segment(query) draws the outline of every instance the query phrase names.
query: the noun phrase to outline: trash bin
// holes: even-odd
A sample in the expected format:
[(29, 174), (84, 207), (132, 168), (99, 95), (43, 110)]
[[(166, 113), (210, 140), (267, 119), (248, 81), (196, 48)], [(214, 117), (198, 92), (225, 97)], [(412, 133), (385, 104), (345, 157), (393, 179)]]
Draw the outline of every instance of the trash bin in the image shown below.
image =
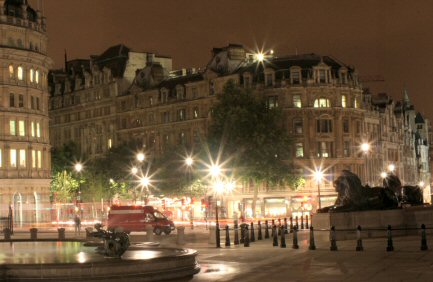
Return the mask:
[(59, 228), (57, 229), (58, 231), (58, 240), (65, 240), (65, 228)]
[(33, 240), (37, 240), (37, 235), (38, 229), (36, 228), (31, 228), (30, 231), (30, 239)]

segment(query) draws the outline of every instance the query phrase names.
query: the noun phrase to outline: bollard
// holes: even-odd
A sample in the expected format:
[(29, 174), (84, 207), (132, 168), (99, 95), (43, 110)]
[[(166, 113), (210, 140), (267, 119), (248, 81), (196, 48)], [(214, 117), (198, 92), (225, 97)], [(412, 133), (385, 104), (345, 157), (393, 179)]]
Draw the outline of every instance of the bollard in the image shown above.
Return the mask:
[(267, 219), (265, 222), (265, 239), (269, 239), (270, 238), (269, 233), (269, 227)]
[(4, 240), (11, 240), (11, 233), (12, 235), (11, 229), (7, 228), (4, 228), (3, 230), (4, 236)]
[(152, 224), (151, 226), (150, 224), (145, 226), (146, 236), (146, 241), (148, 242), (152, 242), (153, 240), (153, 229)]
[(363, 247), (361, 235), (361, 232), (362, 230), (360, 225), (358, 225), (357, 230), (357, 242), (356, 251), (362, 251), (364, 250)]
[(335, 226), (333, 226), (331, 227), (330, 236), (331, 243), (330, 250), (332, 251), (336, 251), (338, 250), (336, 242), (336, 235)]
[(230, 241), (229, 227), (230, 226), (226, 225), (225, 230), (225, 234), (226, 236), (225, 241), (225, 245), (226, 247), (230, 247), (231, 244)]
[(185, 244), (185, 228), (184, 226), (180, 226), (178, 227), (177, 228), (177, 237), (176, 241), (177, 245), (181, 245)]
[(244, 247), (249, 247), (250, 245), (249, 234), (248, 230), (248, 226), (247, 224), (244, 226), (245, 230), (244, 235), (245, 233), (244, 243)]
[(254, 225), (252, 221), (251, 224), (251, 231), (250, 242), (255, 242), (255, 238)]
[(274, 228), (275, 224), (275, 220), (273, 219), (272, 218), (271, 225), (271, 229), (272, 227), (271, 232), (271, 237), (273, 238), (274, 237), (274, 233), (275, 229)]
[(284, 230), (284, 226), (281, 226), (281, 238), (280, 247), (282, 248), (286, 248), (285, 234)]
[(220, 242), (220, 232), (219, 225), (220, 224), (216, 223), (215, 233), (216, 237), (216, 248), (220, 248), (221, 247)]
[(309, 229), (309, 217), (310, 216), (306, 215), (306, 219), (305, 228), (308, 229)]
[(293, 231), (293, 219), (294, 218), (290, 217), (290, 233), (294, 232)]
[(288, 228), (287, 219), (285, 216), (284, 221), (284, 233), (287, 234), (288, 234)]
[(278, 232), (278, 236), (282, 235), (281, 234), (281, 220), (279, 217), (278, 222), (277, 230)]
[(57, 229), (58, 233), (58, 240), (65, 240), (65, 228), (59, 228)]
[(258, 230), (258, 238), (256, 239), (261, 240), (263, 239), (262, 236), (262, 231), (261, 222), (259, 219), (258, 224), (258, 228), (257, 226)]
[(303, 215), (301, 215), (301, 229), (304, 229), (304, 222)]
[(276, 225), (273, 225), (272, 229), (273, 239), (273, 246), (276, 247), (274, 246), (278, 247), (278, 232), (276, 230), (277, 226), (276, 228)]
[(316, 250), (315, 242), (314, 237), (314, 230), (312, 225), (309, 229), (310, 229), (310, 235), (309, 246), (309, 250)]
[(245, 240), (245, 229), (246, 223), (241, 223), (240, 228), (241, 226), (241, 234), (240, 243), (243, 244)]
[(296, 216), (295, 219), (295, 225), (298, 230), (299, 230), (299, 223), (298, 216)]
[(419, 248), (423, 251), (428, 250), (427, 242), (426, 237), (426, 232), (425, 228), (426, 228), (424, 224), (422, 224), (421, 227), (422, 228), (421, 233), (421, 248)]
[(239, 245), (240, 242), (239, 241), (238, 226), (237, 221), (235, 221), (234, 228), (234, 245)]
[(293, 231), (293, 241), (292, 248), (295, 249), (299, 249), (298, 241), (298, 237), (297, 233), (298, 231), (298, 227), (296, 226), (294, 226)]
[(387, 252), (394, 251), (392, 236), (392, 230), (391, 225), (388, 225), (387, 230), (387, 246), (386, 250)]
[(37, 235), (38, 229), (36, 228), (31, 228), (30, 231), (30, 239), (33, 240), (37, 240)]

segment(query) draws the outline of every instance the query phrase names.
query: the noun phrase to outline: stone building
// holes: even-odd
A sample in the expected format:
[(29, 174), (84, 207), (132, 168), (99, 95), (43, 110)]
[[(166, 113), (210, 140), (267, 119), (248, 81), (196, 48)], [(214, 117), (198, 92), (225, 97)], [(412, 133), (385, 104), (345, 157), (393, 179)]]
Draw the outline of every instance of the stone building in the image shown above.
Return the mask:
[(26, 0), (8, 0), (0, 2), (0, 29), (2, 41), (0, 48), (1, 52), (0, 98), (2, 133), (0, 137), (0, 207), (2, 216), (8, 215), (8, 206), (12, 208), (15, 223), (19, 226), (25, 223), (35, 223), (50, 220), (49, 213), (50, 169), (51, 160), (50, 155), (48, 106), (49, 92), (48, 94), (47, 74), (53, 64), (51, 59), (47, 56), (47, 44), (46, 21), (42, 13), (29, 6)]
[[(373, 95), (363, 90), (355, 69), (328, 56), (308, 54), (277, 57), (270, 54), (262, 58), (246, 51), (241, 45), (231, 44), (225, 47), (212, 49), (212, 59), (203, 71), (189, 70), (167, 73), (161, 64), (150, 62), (143, 69), (139, 70), (133, 83), (126, 91), (118, 92), (112, 105), (115, 109), (114, 145), (134, 140), (142, 144), (147, 153), (158, 157), (167, 145), (179, 143), (193, 145), (206, 135), (211, 116), (210, 112), (216, 96), (221, 92), (225, 83), (230, 79), (242, 87), (251, 89), (255, 94), (265, 96), (269, 107), (278, 107), (282, 109), (286, 129), (293, 138), (293, 158), (296, 168), (294, 172), (305, 178), (305, 185), (294, 191), (285, 187), (260, 187), (256, 200), (256, 216), (297, 215), (313, 211), (318, 207), (333, 204), (335, 200), (335, 193), (332, 183), (342, 169), (348, 169), (359, 175), (364, 183), (373, 186), (381, 184), (380, 172), (394, 164), (396, 173), (403, 176), (404, 183), (416, 184), (425, 176), (425, 184), (430, 176), (419, 168), (427, 165), (424, 156), (428, 139), (425, 129), (428, 125), (428, 121), (419, 117), (408, 101), (394, 101), (386, 95)], [(231, 195), (224, 195), (222, 201), (226, 215), (241, 214), (252, 216), (253, 191), (249, 186), (239, 186)], [(67, 109), (57, 108), (52, 117), (63, 120)], [(314, 179), (314, 173), (319, 170), (325, 175), (319, 182)], [(59, 123), (55, 122), (52, 127), (53, 135), (62, 133), (56, 130)], [(366, 149), (362, 144), (370, 144)], [(416, 141), (417, 136), (424, 140)]]

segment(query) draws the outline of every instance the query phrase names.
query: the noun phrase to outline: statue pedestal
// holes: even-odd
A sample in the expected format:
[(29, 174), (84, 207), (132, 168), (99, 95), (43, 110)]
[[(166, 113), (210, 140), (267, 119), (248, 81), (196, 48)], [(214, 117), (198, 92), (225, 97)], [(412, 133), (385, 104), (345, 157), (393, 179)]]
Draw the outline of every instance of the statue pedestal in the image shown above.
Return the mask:
[[(359, 224), (362, 229), (362, 238), (386, 237), (386, 227), (391, 224), (393, 235), (413, 235), (418, 234), (419, 230), (395, 230), (393, 229), (420, 228), (422, 223), (429, 227), (433, 227), (433, 207), (429, 205), (427, 206), (418, 206), (389, 210), (376, 210), (334, 213), (321, 213), (317, 214), (312, 217), (312, 223), (315, 230), (325, 229), (329, 230), (334, 225), (336, 229), (337, 240), (345, 240), (356, 239), (356, 229)], [(433, 230), (427, 229), (427, 233), (433, 233)]]

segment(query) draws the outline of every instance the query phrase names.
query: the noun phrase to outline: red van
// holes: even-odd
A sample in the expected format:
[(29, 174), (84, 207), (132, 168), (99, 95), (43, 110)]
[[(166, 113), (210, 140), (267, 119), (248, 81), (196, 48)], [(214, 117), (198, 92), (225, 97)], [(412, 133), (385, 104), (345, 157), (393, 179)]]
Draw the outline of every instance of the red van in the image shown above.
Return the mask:
[(125, 232), (138, 231), (146, 231), (146, 226), (151, 225), (156, 235), (161, 235), (163, 231), (167, 236), (171, 231), (175, 229), (174, 223), (170, 220), (164, 215), (152, 206), (111, 206), (108, 216), (108, 228), (123, 228)]

